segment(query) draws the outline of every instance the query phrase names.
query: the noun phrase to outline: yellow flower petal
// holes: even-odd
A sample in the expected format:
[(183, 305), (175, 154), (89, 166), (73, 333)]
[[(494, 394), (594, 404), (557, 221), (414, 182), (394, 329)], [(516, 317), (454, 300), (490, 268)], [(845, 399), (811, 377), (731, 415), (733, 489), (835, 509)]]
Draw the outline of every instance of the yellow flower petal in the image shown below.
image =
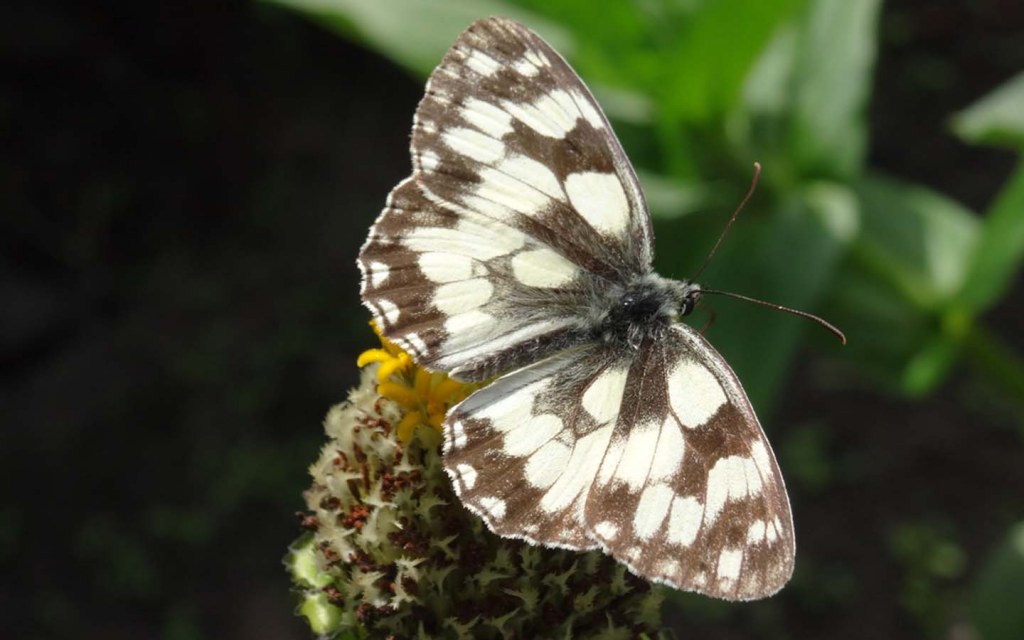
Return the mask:
[(361, 368), (369, 364), (376, 362), (385, 362), (392, 359), (392, 355), (383, 349), (375, 348), (362, 352), (358, 357), (357, 362), (357, 366)]
[(454, 396), (465, 388), (464, 384), (446, 377), (435, 387), (433, 394), (435, 397), (443, 401), (450, 401)]
[(379, 382), (384, 382), (395, 373), (406, 369), (412, 362), (408, 355), (403, 352), (396, 357), (383, 362), (377, 372), (377, 378)]
[(378, 392), (379, 394), (400, 404), (407, 408), (416, 409), (420, 406), (420, 400), (413, 390), (406, 386), (395, 382), (385, 381), (378, 384)]
[(418, 411), (413, 411), (408, 413), (402, 418), (397, 427), (397, 436), (400, 441), (405, 442), (410, 442), (415, 432), (415, 428), (422, 423), (423, 419), (422, 414)]

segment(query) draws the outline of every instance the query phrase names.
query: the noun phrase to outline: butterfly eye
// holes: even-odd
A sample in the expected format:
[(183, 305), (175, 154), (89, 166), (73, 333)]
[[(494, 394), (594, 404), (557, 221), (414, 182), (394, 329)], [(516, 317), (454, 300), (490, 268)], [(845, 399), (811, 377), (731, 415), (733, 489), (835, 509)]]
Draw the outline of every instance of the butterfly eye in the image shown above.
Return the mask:
[(680, 315), (685, 316), (689, 315), (694, 310), (695, 306), (695, 302), (694, 298), (690, 297), (686, 297), (681, 301)]

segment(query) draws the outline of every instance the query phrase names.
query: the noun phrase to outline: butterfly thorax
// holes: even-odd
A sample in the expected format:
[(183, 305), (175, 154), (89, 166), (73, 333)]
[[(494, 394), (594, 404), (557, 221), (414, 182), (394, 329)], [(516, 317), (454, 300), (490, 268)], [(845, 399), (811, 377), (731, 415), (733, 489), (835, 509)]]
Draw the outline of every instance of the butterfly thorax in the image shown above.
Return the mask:
[(689, 314), (700, 297), (700, 285), (686, 281), (677, 281), (663, 278), (653, 272), (635, 277), (628, 285), (612, 287), (602, 301), (603, 307), (596, 316), (593, 333), (606, 343), (627, 344), (636, 349), (647, 337), (658, 338), (680, 317)]

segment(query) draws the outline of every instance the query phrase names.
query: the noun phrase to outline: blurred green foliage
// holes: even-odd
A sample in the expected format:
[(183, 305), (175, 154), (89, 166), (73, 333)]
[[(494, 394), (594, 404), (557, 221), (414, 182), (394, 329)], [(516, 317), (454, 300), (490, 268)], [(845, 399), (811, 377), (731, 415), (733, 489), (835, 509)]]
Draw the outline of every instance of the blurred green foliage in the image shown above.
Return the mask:
[[(361, 42), (425, 78), (460, 32), (473, 20), (488, 15), (512, 16), (536, 30), (566, 56), (593, 90), (617, 129), (647, 190), (658, 233), (658, 269), (665, 275), (681, 277), (694, 273), (749, 180), (755, 159), (765, 166), (759, 192), (702, 280), (714, 288), (738, 291), (797, 308), (820, 311), (846, 331), (850, 345), (842, 352), (821, 333), (811, 341), (847, 366), (874, 378), (881, 387), (914, 399), (936, 391), (959, 362), (1002, 392), (1024, 421), (1024, 364), (978, 319), (1007, 293), (1024, 255), (1024, 162), (1018, 168), (987, 211), (973, 211), (935, 190), (878, 173), (865, 166), (867, 102), (872, 84), (880, 0), (693, 0), (686, 2), (438, 0), (273, 0), (306, 13), (341, 34)], [(761, 413), (768, 414), (808, 324), (755, 308), (739, 309), (722, 300), (713, 333), (714, 342), (732, 364)], [(936, 584), (962, 572), (963, 552), (945, 537), (923, 525), (899, 528), (892, 534), (891, 551), (907, 569), (906, 606), (926, 618), (944, 606)], [(1024, 151), (1024, 78), (1023, 74), (952, 118), (953, 130), (966, 142)], [(1019, 528), (998, 557), (979, 584), (978, 591), (1023, 594)], [(992, 638), (1024, 637), (1024, 621), (979, 595), (974, 611), (977, 628)], [(806, 432), (792, 444), (792, 453), (811, 485), (825, 486), (830, 474), (817, 458), (828, 439)]]

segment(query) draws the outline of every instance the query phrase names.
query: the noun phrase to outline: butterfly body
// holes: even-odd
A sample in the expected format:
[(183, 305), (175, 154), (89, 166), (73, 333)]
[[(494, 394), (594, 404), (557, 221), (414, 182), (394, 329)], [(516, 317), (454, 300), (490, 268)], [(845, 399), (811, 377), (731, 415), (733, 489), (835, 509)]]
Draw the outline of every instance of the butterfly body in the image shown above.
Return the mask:
[(680, 322), (701, 298), (700, 285), (661, 277), (652, 270), (654, 235), (640, 185), (609, 124), (592, 95), (568, 64), (537, 35), (511, 20), (492, 18), (477, 22), (462, 34), (431, 76), (415, 117), (411, 148), (413, 175), (395, 187), (359, 255), (363, 300), (383, 333), (422, 365), (468, 381), (494, 380), (449, 411), (445, 424), (444, 463), (459, 499), (497, 534), (568, 549), (601, 549), (644, 577), (679, 588), (737, 601), (776, 593), (792, 574), (795, 549), (790, 508), (781, 474), (742, 386), (724, 359), (698, 332)]

